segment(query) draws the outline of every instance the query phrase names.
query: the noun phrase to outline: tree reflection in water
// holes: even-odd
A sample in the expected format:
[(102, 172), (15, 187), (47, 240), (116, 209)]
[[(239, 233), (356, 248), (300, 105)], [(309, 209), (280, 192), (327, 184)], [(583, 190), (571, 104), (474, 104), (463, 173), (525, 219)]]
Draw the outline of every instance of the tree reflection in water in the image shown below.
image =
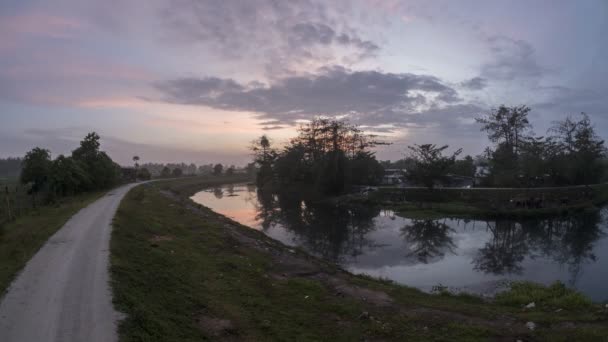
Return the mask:
[(275, 195), (262, 191), (257, 191), (258, 204), (256, 219), (260, 220), (263, 231), (275, 225), (279, 224), (287, 230), (293, 233), (298, 239), (297, 244), (317, 255), (334, 262), (341, 262), (344, 256), (354, 257), (360, 255), (363, 249), (376, 247), (372, 240), (367, 239), (366, 235), (375, 229), (373, 219), (379, 215), (380, 209), (368, 206), (344, 207), (316, 204), (311, 201), (303, 200), (297, 196), (286, 194)]
[(218, 199), (222, 199), (223, 197), (223, 188), (221, 187), (215, 187), (213, 190), (213, 192), (214, 196)]
[[(550, 258), (559, 264), (567, 267), (570, 274), (570, 285), (574, 286), (580, 275), (582, 265), (596, 260), (593, 250), (594, 243), (604, 235), (602, 226), (605, 214), (593, 213), (551, 219), (518, 221), (503, 219), (491, 221), (465, 221), (465, 229), (470, 222), (474, 231), (484, 227), (490, 234), (490, 238), (475, 252), (472, 261), (474, 271), (495, 275), (518, 275), (523, 273), (525, 259)], [(380, 229), (382, 225), (373, 219), (381, 213), (379, 208), (367, 206), (347, 207), (339, 207), (316, 204), (288, 194), (279, 195), (261, 191), (252, 186), (248, 191), (258, 200), (253, 202), (256, 206), (257, 218), (261, 223), (262, 229), (267, 231), (276, 224), (293, 234), (295, 244), (325, 259), (337, 262), (369, 252), (373, 249), (383, 247), (369, 235), (373, 230)], [(457, 254), (459, 246), (454, 241), (455, 229), (460, 221), (446, 219), (444, 220), (408, 220), (407, 224), (400, 229), (400, 235), (410, 252), (405, 256), (416, 258), (417, 262), (425, 264), (445, 258), (449, 254)], [(216, 190), (215, 195), (221, 197), (221, 190)]]
[(529, 249), (526, 241), (526, 237), (520, 224), (512, 221), (503, 220), (492, 223), (487, 221), (487, 227), (492, 234), (492, 238), (487, 242), (485, 246), (478, 251), (477, 255), (473, 261), (475, 270), (491, 273), (496, 275), (509, 274), (520, 274), (523, 270), (521, 263)]
[(407, 256), (415, 256), (418, 261), (426, 264), (432, 259), (443, 258), (446, 252), (454, 253), (456, 246), (449, 234), (454, 231), (445, 223), (438, 220), (412, 220), (411, 223), (405, 226), (401, 230), (401, 234), (404, 239), (410, 246), (411, 251)]
[(582, 265), (587, 261), (595, 262), (596, 258), (593, 252), (593, 244), (604, 235), (600, 226), (604, 221), (601, 213), (587, 213), (552, 219), (536, 220), (527, 220), (520, 222), (509, 220), (497, 220), (493, 222), (487, 222), (488, 229), (492, 234), (492, 238), (477, 253), (473, 261), (474, 269), (483, 272), (497, 275), (514, 274), (520, 274), (523, 269), (522, 263), (526, 258), (545, 257), (551, 258), (561, 265), (567, 266), (570, 274), (569, 285), (574, 286), (579, 278)]

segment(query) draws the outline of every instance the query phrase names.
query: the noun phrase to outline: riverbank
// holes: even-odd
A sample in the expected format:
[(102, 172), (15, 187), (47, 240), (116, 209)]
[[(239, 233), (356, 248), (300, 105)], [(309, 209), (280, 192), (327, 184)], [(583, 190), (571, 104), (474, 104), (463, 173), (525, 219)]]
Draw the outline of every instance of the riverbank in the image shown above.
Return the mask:
[(444, 188), (438, 189), (382, 187), (365, 195), (350, 195), (334, 202), (341, 203), (362, 203), (382, 205), (393, 208), (401, 216), (411, 218), (434, 218), (445, 217), (479, 219), (512, 218), (533, 218), (554, 217), (562, 215), (569, 215), (586, 211), (597, 211), (601, 205), (608, 203), (608, 183), (587, 186), (545, 188), (508, 188), (472, 188), (468, 189), (452, 188)]
[[(350, 274), (333, 265), (283, 245), (259, 232), (243, 226), (190, 201), (188, 196), (207, 186), (218, 185), (221, 179), (200, 178), (146, 184), (131, 191), (123, 201), (116, 217), (112, 243), (112, 278), (116, 307), (128, 316), (119, 329), (124, 341), (206, 340), (336, 340), (340, 341), (363, 340), (551, 340), (602, 340), (608, 333), (608, 314), (601, 306), (592, 304), (576, 293), (559, 286), (551, 288), (523, 285), (490, 302), (468, 295), (457, 296), (442, 292), (433, 296), (408, 287)], [(532, 330), (525, 326), (527, 322), (535, 322), (536, 328)], [(523, 309), (529, 302), (535, 302), (535, 308)]]

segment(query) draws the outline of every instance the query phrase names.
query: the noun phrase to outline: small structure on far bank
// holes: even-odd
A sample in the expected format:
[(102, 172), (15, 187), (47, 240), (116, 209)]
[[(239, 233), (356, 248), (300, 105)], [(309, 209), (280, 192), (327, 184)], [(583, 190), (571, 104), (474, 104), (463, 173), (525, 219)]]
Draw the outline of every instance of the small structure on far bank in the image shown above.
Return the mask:
[(383, 177), (381, 183), (383, 185), (389, 185), (404, 186), (407, 182), (405, 175), (406, 175), (406, 169), (385, 169)]

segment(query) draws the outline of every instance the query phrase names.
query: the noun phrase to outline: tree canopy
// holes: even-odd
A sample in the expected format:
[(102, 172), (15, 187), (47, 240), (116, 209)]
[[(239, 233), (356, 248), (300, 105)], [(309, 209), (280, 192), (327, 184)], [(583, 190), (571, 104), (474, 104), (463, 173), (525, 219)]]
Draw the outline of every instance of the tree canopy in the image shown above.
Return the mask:
[(22, 162), (22, 169), (20, 179), (21, 183), (30, 185), (32, 192), (37, 193), (43, 191), (47, 192), (49, 197), (70, 195), (86, 191), (107, 189), (117, 184), (121, 181), (120, 167), (104, 152), (100, 150), (99, 136), (94, 132), (88, 134), (81, 142), (79, 147), (73, 151), (71, 156), (59, 155), (55, 160), (51, 159), (50, 151), (42, 148), (37, 147), (28, 152)]
[(311, 121), (301, 125), (298, 129), (298, 135), (289, 142), (283, 149), (279, 151), (273, 147), (269, 138), (264, 135), (255, 141), (252, 147), (254, 154), (254, 161), (259, 168), (257, 176), (257, 183), (260, 188), (271, 187), (283, 189), (297, 187), (325, 195), (335, 195), (343, 193), (353, 185), (370, 185), (377, 184), (382, 177), (383, 169), (370, 149), (384, 142), (377, 140), (375, 136), (364, 133), (360, 128), (345, 121), (323, 118), (316, 118)]
[(412, 168), (408, 169), (406, 175), (408, 179), (417, 184), (422, 184), (426, 187), (431, 189), (441, 182), (445, 181), (449, 170), (455, 164), (456, 158), (462, 151), (460, 148), (449, 156), (444, 156), (443, 152), (450, 147), (446, 145), (439, 147), (433, 144), (418, 145), (408, 146), (414, 165)]
[(555, 121), (545, 137), (534, 135), (531, 131), (532, 127), (528, 120), (529, 108), (525, 106), (515, 107), (502, 106), (476, 121), (482, 124), (482, 130), (487, 132), (489, 140), (496, 144), (493, 148), (487, 149), (486, 156), (490, 171), (485, 185), (500, 186), (519, 187), (575, 185), (597, 183), (603, 179), (605, 168), (606, 148), (603, 140), (599, 138), (587, 114), (583, 113), (577, 116), (569, 116), (561, 121)]

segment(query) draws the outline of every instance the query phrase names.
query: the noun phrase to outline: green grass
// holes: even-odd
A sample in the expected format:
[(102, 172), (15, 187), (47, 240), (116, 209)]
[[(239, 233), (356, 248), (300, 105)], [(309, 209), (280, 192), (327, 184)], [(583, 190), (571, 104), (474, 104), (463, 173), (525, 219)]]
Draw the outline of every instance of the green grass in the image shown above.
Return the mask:
[(531, 303), (549, 310), (553, 310), (564, 309), (574, 311), (587, 311), (592, 309), (593, 305), (591, 301), (580, 293), (568, 288), (563, 284), (558, 282), (550, 286), (542, 286), (534, 283), (526, 282), (517, 282), (510, 285), (510, 290), (498, 294), (495, 299), (497, 303), (520, 307)]
[(5, 291), (16, 275), (51, 236), (69, 220), (75, 213), (103, 195), (104, 192), (96, 192), (62, 199), (54, 205), (42, 206), (15, 220), (0, 226), (0, 297)]
[[(408, 341), (484, 341), (502, 338), (506, 341), (525, 340), (551, 340), (556, 337), (579, 341), (604, 341), (608, 333), (608, 316), (598, 305), (585, 306), (570, 292), (549, 288), (550, 296), (540, 295), (544, 292), (538, 289), (527, 297), (520, 293), (526, 291), (516, 287), (500, 301), (490, 303), (470, 295), (430, 295), (408, 287), (351, 274), (299, 251), (292, 251), (254, 230), (244, 227), (184, 198), (170, 198), (158, 191), (170, 189), (185, 196), (221, 180), (200, 178), (142, 185), (132, 190), (122, 202), (115, 218), (111, 247), (111, 269), (115, 306), (128, 316), (119, 327), (121, 341), (356, 341), (365, 340)], [(523, 310), (519, 303), (534, 299), (543, 304), (531, 311)], [(539, 324), (539, 328), (533, 332), (524, 327), (530, 318)], [(546, 311), (558, 304), (563, 306), (563, 312)], [(562, 294), (569, 298), (561, 302), (555, 297)], [(567, 320), (573, 327), (559, 326)]]

